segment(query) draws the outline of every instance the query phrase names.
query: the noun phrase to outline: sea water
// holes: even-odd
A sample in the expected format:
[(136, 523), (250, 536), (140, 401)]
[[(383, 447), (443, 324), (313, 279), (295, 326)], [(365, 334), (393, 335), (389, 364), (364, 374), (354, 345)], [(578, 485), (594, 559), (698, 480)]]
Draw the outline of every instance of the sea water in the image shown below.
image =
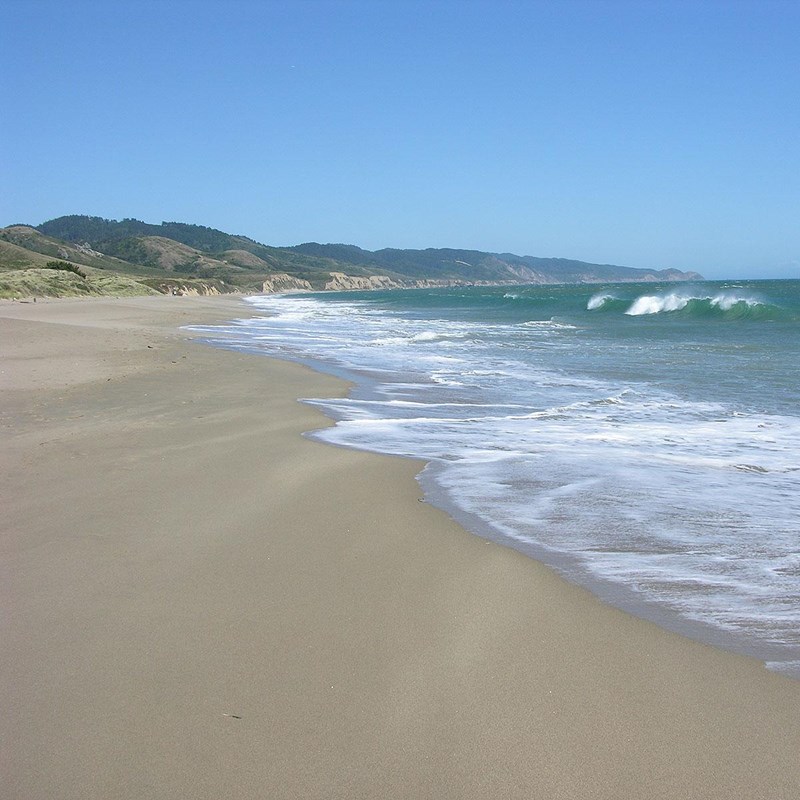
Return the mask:
[(424, 459), (427, 465), (420, 477), (426, 496), (474, 532), (505, 543), (545, 562), (613, 604), (701, 640), (761, 658), (772, 668), (800, 677), (800, 280), (714, 283), (480, 287), (251, 297), (253, 317), (206, 329), (218, 345), (299, 361), (350, 379), (354, 385), (347, 398), (307, 398), (337, 422), (312, 436), (332, 444)]

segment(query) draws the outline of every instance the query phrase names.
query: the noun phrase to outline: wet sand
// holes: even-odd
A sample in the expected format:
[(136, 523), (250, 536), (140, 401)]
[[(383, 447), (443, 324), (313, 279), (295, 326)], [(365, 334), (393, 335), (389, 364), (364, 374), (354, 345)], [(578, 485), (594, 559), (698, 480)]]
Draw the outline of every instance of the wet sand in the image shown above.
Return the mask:
[(19, 799), (204, 798), (794, 798), (800, 796), (800, 683), (767, 671), (760, 662), (708, 648), (611, 608), (521, 554), (472, 536), (421, 499), (414, 477), (421, 464), (321, 445), (300, 434), (329, 423), (297, 398), (346, 392), (345, 383), (292, 364), (190, 342), (177, 326), (249, 314), (235, 298), (157, 297), (0, 304), (2, 512), (1, 734), (0, 796)]

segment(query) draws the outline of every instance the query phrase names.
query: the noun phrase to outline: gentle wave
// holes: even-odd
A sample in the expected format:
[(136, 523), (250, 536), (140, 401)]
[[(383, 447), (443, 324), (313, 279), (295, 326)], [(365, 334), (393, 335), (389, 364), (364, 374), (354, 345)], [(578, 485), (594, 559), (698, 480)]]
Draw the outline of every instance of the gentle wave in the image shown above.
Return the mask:
[(565, 330), (576, 330), (578, 326), (552, 319), (549, 320), (531, 320), (521, 323), (521, 327), (536, 329)]
[(446, 343), (459, 340), (467, 337), (470, 334), (466, 332), (450, 332), (427, 330), (417, 333), (411, 334), (404, 336), (394, 336), (377, 338), (372, 341), (372, 343), (379, 346), (392, 345), (406, 345), (434, 343)]

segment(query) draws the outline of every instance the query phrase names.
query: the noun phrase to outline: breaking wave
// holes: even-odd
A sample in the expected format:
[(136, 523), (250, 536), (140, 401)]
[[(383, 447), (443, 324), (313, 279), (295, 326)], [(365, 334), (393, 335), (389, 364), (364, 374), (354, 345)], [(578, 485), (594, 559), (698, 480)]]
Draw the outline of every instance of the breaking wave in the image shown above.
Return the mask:
[(623, 311), (628, 317), (638, 317), (659, 314), (675, 314), (694, 317), (716, 317), (726, 319), (744, 319), (763, 320), (786, 319), (787, 313), (783, 308), (753, 295), (748, 295), (737, 292), (722, 292), (712, 295), (681, 291), (671, 291), (660, 294), (644, 294), (632, 301), (616, 297), (615, 295), (604, 293), (597, 294), (590, 298), (586, 306), (586, 311)]
[(667, 293), (641, 296), (635, 299), (624, 313), (629, 316), (641, 316), (663, 314), (679, 314), (683, 316), (731, 319), (770, 320), (786, 319), (787, 312), (779, 306), (768, 302), (759, 297), (738, 292), (723, 292), (713, 295), (676, 291), (672, 291)]
[(592, 296), (586, 304), (586, 310), (593, 312), (617, 312), (633, 317), (660, 315), (669, 315), (698, 318), (716, 318), (728, 320), (791, 321), (798, 318), (784, 307), (756, 294), (736, 289), (719, 291), (713, 294), (690, 288), (684, 288), (626, 298), (609, 292), (600, 292)]
[(587, 311), (622, 311), (627, 308), (630, 302), (629, 300), (621, 299), (614, 295), (609, 293), (599, 293), (592, 296), (589, 300), (586, 307)]

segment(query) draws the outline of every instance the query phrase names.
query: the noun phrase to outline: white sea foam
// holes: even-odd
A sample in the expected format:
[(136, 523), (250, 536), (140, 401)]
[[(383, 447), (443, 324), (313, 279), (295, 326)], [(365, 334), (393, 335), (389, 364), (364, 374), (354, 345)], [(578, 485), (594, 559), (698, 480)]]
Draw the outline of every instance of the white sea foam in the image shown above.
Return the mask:
[(718, 307), (724, 311), (728, 311), (735, 306), (740, 303), (749, 307), (764, 305), (763, 301), (755, 297), (733, 293), (721, 293), (710, 298), (711, 305)]
[(635, 316), (680, 310), (686, 307), (690, 300), (695, 299), (691, 296), (675, 293), (671, 293), (664, 295), (647, 295), (637, 298), (625, 313), (631, 316)]

